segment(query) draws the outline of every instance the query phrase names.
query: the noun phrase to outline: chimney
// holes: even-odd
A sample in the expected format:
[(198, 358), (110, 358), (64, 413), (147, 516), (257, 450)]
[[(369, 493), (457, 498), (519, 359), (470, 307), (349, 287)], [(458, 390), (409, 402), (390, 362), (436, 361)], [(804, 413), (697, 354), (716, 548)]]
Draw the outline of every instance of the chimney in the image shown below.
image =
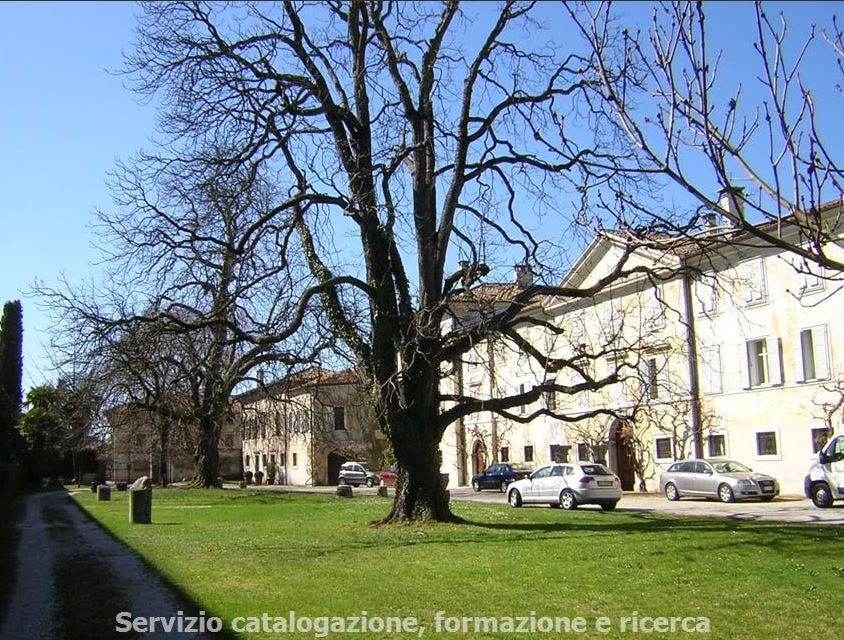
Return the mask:
[(533, 284), (533, 273), (529, 264), (525, 263), (521, 263), (514, 265), (514, 279), (516, 284), (521, 288), (527, 288)]
[(734, 226), (737, 220), (743, 218), (744, 212), (744, 189), (741, 187), (733, 187), (729, 186), (719, 190), (719, 206), (723, 211), (722, 216), (722, 224), (726, 226)]

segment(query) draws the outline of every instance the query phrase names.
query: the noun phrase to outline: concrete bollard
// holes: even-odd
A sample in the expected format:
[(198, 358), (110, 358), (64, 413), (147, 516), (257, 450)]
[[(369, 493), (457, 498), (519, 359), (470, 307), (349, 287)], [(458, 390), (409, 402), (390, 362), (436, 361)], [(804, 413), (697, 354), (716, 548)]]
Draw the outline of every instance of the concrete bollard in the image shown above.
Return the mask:
[(383, 497), (388, 497), (388, 489), (383, 483), (378, 487), (377, 494), (378, 496)]
[(111, 487), (107, 485), (99, 485), (97, 488), (97, 496), (99, 501), (111, 501)]
[(135, 481), (129, 489), (129, 519), (130, 523), (139, 524), (151, 524), (152, 495), (152, 488), (150, 479), (146, 476), (142, 476)]
[(336, 492), (337, 497), (344, 498), (353, 498), (353, 493), (351, 485), (338, 485)]

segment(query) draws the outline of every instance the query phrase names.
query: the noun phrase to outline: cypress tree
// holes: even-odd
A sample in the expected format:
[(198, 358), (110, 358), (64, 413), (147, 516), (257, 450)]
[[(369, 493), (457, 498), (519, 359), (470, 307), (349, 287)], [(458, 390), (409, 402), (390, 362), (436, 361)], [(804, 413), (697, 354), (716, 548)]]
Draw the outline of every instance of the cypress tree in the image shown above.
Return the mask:
[(3, 309), (2, 321), (0, 319), (0, 460), (9, 460), (10, 450), (22, 403), (22, 338), (23, 334), (22, 319), (22, 304), (17, 300), (12, 302), (6, 302)]

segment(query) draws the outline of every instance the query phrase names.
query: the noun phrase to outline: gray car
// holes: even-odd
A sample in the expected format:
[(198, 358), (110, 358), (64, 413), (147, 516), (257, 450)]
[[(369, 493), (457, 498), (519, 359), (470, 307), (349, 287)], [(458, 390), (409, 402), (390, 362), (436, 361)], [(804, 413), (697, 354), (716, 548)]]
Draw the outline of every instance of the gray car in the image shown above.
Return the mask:
[(724, 459), (702, 459), (676, 462), (660, 476), (660, 489), (669, 501), (676, 501), (683, 497), (694, 497), (717, 498), (723, 502), (728, 503), (743, 499), (758, 499), (769, 501), (779, 494), (780, 488), (776, 479), (768, 475), (756, 473), (740, 462)]
[(619, 479), (614, 473), (602, 465), (594, 463), (560, 463), (546, 466), (535, 471), (529, 477), (513, 482), (507, 489), (508, 500), (511, 506), (519, 508), (522, 504), (543, 503), (554, 507), (572, 510), (583, 504), (599, 504), (603, 510), (613, 510), (622, 496)]

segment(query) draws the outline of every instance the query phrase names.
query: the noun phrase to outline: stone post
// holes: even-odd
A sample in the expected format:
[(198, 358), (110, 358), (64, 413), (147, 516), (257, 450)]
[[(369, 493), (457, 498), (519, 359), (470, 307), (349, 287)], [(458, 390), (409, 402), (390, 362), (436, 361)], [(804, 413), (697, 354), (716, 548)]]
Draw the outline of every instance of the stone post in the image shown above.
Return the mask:
[(337, 497), (346, 498), (352, 498), (353, 494), (352, 487), (349, 485), (342, 484), (337, 486), (336, 493)]
[(107, 485), (99, 485), (97, 488), (97, 496), (99, 501), (111, 501), (111, 487)]
[(142, 476), (135, 481), (129, 489), (129, 519), (130, 523), (139, 524), (151, 524), (152, 497), (152, 487), (150, 479), (146, 476)]

